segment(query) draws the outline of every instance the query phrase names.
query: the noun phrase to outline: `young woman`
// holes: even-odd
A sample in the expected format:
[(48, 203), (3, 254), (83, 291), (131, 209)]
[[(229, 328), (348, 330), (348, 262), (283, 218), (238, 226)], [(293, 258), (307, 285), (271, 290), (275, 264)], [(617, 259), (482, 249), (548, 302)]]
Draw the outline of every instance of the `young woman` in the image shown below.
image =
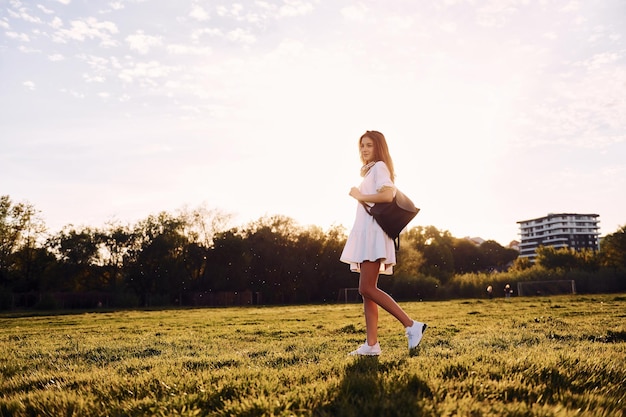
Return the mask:
[(385, 233), (372, 216), (368, 214), (361, 202), (370, 204), (393, 201), (395, 193), (393, 164), (384, 135), (376, 131), (366, 131), (359, 140), (360, 157), (363, 164), (361, 170), (362, 182), (359, 187), (352, 187), (349, 194), (358, 201), (355, 221), (341, 256), (340, 261), (350, 264), (351, 271), (360, 273), (359, 284), (359, 291), (363, 299), (367, 338), (365, 343), (349, 355), (380, 355), (381, 349), (377, 338), (378, 328), (378, 305), (390, 313), (405, 327), (410, 350), (418, 346), (427, 325), (410, 318), (394, 299), (377, 286), (379, 274), (391, 275), (396, 261), (396, 255), (393, 240)]

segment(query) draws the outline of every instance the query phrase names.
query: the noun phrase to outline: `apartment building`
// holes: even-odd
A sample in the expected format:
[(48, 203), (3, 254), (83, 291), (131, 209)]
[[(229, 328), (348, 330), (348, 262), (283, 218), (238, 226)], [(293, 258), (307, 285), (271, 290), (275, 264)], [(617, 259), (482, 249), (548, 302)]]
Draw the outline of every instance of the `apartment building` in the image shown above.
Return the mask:
[(521, 241), (519, 245), (521, 257), (528, 257), (532, 259), (536, 256), (535, 249), (540, 246), (551, 246), (557, 248), (567, 247), (579, 250), (586, 248), (595, 250), (599, 250), (599, 214), (551, 213), (544, 217), (527, 220), (519, 221)]

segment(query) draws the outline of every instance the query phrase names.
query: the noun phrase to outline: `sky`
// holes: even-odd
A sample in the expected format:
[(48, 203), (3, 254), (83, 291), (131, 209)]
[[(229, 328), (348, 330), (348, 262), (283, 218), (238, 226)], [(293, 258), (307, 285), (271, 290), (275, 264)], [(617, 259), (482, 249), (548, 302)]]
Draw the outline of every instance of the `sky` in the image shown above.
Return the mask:
[(205, 0), (0, 0), (0, 194), (34, 205), (52, 232), (67, 225), (100, 227), (112, 221), (132, 224), (153, 214), (203, 207), (228, 213), (237, 227), (265, 216), (285, 215), (303, 226), (351, 228), (357, 204), (347, 193), (360, 182), (359, 136), (367, 130), (379, 130), (386, 136), (397, 174), (396, 185), (422, 209), (409, 226), (434, 226), (457, 237), (492, 239), (504, 245), (519, 238), (519, 222), (556, 213), (599, 213), (601, 235), (613, 233), (626, 223), (626, 3), (622, 0), (434, 0), (430, 1), (254, 0), (237, 1)]

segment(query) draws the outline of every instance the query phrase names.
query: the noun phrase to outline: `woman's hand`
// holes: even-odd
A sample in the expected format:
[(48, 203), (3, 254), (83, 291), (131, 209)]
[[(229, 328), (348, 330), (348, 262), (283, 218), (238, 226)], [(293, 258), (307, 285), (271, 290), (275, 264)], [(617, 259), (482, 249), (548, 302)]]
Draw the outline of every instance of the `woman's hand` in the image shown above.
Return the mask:
[(351, 196), (357, 200), (366, 202), (371, 203), (385, 203), (393, 201), (394, 193), (393, 187), (383, 187), (382, 190), (375, 194), (365, 194), (361, 193), (358, 187), (352, 187), (349, 194)]
[(361, 201), (363, 196), (358, 187), (352, 187), (350, 191), (349, 195), (356, 199), (356, 200)]

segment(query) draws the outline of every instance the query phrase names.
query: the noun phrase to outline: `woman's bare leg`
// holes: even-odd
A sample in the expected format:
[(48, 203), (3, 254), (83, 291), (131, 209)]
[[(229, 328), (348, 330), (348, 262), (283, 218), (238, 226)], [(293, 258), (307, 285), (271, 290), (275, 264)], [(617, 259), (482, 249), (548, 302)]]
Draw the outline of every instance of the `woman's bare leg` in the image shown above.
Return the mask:
[(370, 299), (363, 298), (364, 312), (366, 325), (367, 343), (370, 347), (377, 343), (378, 314), (378, 305)]
[(380, 267), (380, 261), (372, 262), (366, 261), (361, 264), (361, 268), (359, 284), (359, 291), (363, 298), (367, 333), (367, 341), (370, 346), (377, 342), (378, 309), (377, 306), (381, 307), (401, 322), (404, 327), (409, 327), (413, 325), (413, 321), (395, 301), (386, 293), (377, 287)]

